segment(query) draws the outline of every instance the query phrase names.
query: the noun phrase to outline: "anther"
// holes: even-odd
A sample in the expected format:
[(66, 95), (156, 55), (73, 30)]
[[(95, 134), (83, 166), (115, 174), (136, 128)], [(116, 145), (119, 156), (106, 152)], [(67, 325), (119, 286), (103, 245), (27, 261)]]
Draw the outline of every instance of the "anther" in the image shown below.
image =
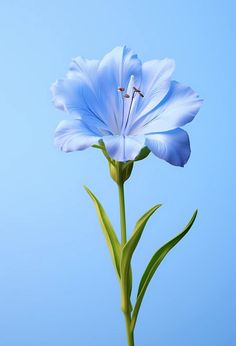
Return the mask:
[(130, 98), (130, 95), (128, 94), (124, 94), (125, 99), (126, 98)]
[(122, 91), (121, 92), (125, 91), (125, 88), (123, 87), (118, 87), (118, 91)]
[(144, 94), (140, 92), (139, 91), (139, 95), (142, 97), (144, 97)]
[(141, 91), (134, 86), (133, 87), (134, 91), (140, 93)]

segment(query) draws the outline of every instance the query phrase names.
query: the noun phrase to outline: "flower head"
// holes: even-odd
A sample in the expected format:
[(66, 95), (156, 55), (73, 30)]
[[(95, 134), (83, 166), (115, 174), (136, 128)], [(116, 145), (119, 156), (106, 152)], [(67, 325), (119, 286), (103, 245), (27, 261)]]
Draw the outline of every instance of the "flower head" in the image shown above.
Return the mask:
[(64, 151), (68, 152), (86, 149), (102, 140), (108, 154), (114, 160), (124, 162), (136, 159), (142, 148), (147, 147), (156, 156), (176, 166), (183, 166), (187, 161), (190, 155), (190, 147), (188, 135), (181, 127), (193, 120), (203, 102), (191, 88), (172, 80), (172, 74), (176, 65), (172, 59), (152, 60), (142, 64), (137, 55), (130, 49), (125, 46), (115, 48), (100, 61), (96, 60), (90, 60), (78, 57), (73, 60), (65, 79), (59, 80), (52, 85), (53, 101), (56, 107), (67, 112), (72, 118), (60, 122), (55, 133), (55, 144)]

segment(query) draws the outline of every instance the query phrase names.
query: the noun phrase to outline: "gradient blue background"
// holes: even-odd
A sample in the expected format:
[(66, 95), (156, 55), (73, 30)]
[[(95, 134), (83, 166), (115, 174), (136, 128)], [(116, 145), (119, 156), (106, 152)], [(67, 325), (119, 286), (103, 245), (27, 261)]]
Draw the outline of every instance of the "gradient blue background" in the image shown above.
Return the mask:
[(177, 66), (174, 78), (193, 87), (206, 101), (194, 122), (186, 127), (191, 137), (192, 157), (184, 169), (174, 167), (152, 156), (137, 165), (126, 188), (129, 230), (140, 215), (155, 203), (160, 202), (164, 204), (149, 223), (134, 259), (135, 285), (153, 252), (183, 227), (195, 208), (199, 206), (199, 216), (192, 230), (164, 261), (152, 282), (143, 303), (136, 331), (136, 346), (236, 346), (235, 247), (236, 238), (235, 219), (235, 161), (235, 100), (236, 96), (235, 79), (236, 50), (235, 45), (235, 2), (210, 0), (121, 1), (40, 1), (2, 0), (0, 7), (1, 132), (0, 227), (0, 346), (125, 346), (123, 318), (120, 312), (119, 289), (106, 246), (91, 202), (81, 186), (87, 184), (103, 202), (114, 224), (118, 229), (116, 187), (109, 176), (105, 160), (96, 150), (70, 154), (59, 153), (53, 146), (53, 129), (65, 115), (53, 107), (49, 90), (51, 83), (65, 74), (71, 58), (80, 55), (91, 58), (100, 58), (116, 45), (127, 44), (137, 51), (143, 60), (167, 57), (175, 58)]

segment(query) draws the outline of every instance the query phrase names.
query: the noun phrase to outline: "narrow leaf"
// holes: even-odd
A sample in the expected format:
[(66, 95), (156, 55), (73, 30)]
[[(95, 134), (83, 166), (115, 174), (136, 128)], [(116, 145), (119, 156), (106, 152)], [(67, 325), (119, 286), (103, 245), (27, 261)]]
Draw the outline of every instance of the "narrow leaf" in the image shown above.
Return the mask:
[(120, 266), (121, 250), (121, 246), (111, 223), (103, 207), (99, 201), (91, 191), (85, 186), (84, 187), (85, 189), (93, 201), (95, 205), (98, 216), (99, 221), (106, 240), (112, 259), (115, 268), (118, 276), (120, 279)]
[(159, 205), (157, 205), (152, 208), (141, 217), (137, 222), (131, 237), (124, 247), (122, 251), (121, 258), (121, 284), (125, 293), (123, 299), (125, 300), (121, 303), (123, 307), (128, 306), (128, 300), (132, 289), (130, 280), (129, 275), (130, 277), (130, 267), (132, 256), (138, 243), (140, 239), (147, 222), (150, 217), (161, 205), (160, 203)]
[(134, 307), (131, 323), (131, 329), (134, 330), (138, 314), (144, 295), (149, 284), (155, 272), (164, 258), (171, 249), (185, 236), (192, 226), (196, 218), (197, 214), (197, 210), (196, 210), (193, 215), (189, 222), (185, 227), (182, 232), (162, 246), (153, 256), (146, 269), (141, 279), (138, 291), (136, 303)]

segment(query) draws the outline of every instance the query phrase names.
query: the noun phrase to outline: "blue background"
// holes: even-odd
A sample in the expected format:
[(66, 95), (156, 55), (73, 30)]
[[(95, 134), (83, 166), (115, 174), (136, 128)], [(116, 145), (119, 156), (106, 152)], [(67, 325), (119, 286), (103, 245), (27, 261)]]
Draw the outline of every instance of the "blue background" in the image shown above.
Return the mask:
[(140, 215), (157, 202), (164, 204), (149, 223), (134, 258), (134, 269), (136, 285), (152, 253), (164, 242), (181, 230), (197, 206), (199, 210), (199, 216), (192, 230), (164, 261), (149, 288), (142, 307), (136, 331), (136, 346), (232, 346), (236, 345), (235, 248), (236, 235), (235, 224), (235, 128), (236, 124), (235, 107), (236, 90), (235, 85), (235, 2), (210, 0), (130, 1), (58, 1), (2, 0), (0, 7), (1, 132), (0, 227), (0, 345), (7, 346), (111, 346), (125, 345), (123, 318), (120, 312), (119, 289), (106, 246), (91, 202), (83, 189), (82, 184), (88, 185), (102, 201), (116, 228), (118, 223), (116, 186), (109, 177), (105, 159), (95, 149), (66, 155), (53, 147), (53, 133), (57, 123), (66, 115), (52, 107), (49, 89), (52, 82), (66, 73), (71, 58), (80, 55), (90, 58), (100, 58), (115, 46), (125, 43), (138, 52), (142, 60), (169, 57), (175, 58), (177, 65), (175, 79), (192, 86), (206, 101), (194, 122), (186, 127), (191, 137), (192, 155), (185, 169), (173, 167), (151, 155), (135, 167), (132, 178), (126, 185), (129, 230)]

